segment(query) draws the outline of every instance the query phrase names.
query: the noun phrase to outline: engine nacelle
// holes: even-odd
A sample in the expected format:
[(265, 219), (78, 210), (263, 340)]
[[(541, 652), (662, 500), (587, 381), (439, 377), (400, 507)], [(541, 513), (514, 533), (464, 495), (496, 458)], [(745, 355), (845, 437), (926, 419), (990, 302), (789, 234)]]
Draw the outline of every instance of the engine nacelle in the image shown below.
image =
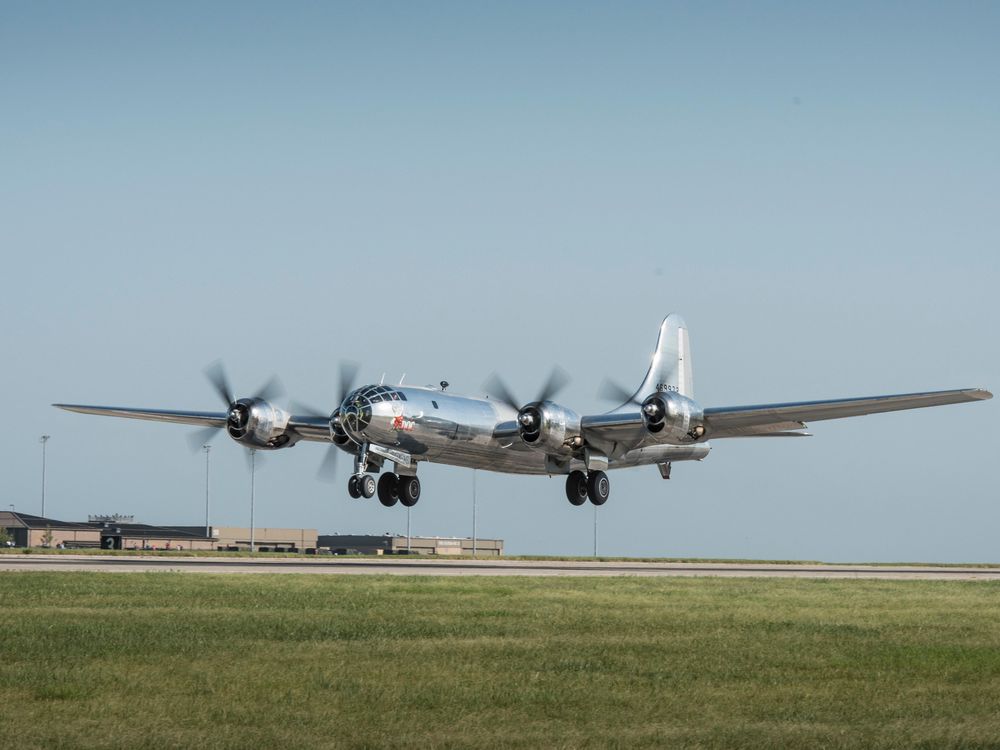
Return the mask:
[(657, 443), (684, 444), (696, 442), (703, 437), (705, 433), (703, 409), (690, 398), (671, 391), (661, 391), (650, 396), (642, 403), (641, 410), (643, 421), (647, 430)]
[(238, 442), (252, 448), (264, 450), (272, 450), (290, 446), (293, 442), (292, 437), (286, 429), (290, 414), (262, 399), (240, 399), (231, 404), (227, 417), (226, 428), (229, 435)]
[(580, 415), (569, 409), (550, 401), (529, 403), (519, 411), (517, 419), (519, 435), (524, 443), (547, 454), (570, 454), (583, 444)]

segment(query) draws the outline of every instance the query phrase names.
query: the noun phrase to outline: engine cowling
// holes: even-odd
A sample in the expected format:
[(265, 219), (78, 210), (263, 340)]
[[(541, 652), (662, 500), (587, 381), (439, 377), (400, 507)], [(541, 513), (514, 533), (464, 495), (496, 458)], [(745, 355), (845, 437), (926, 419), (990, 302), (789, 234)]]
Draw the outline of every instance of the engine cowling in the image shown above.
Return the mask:
[(547, 454), (569, 454), (582, 445), (581, 417), (572, 410), (550, 401), (530, 402), (519, 411), (517, 419), (519, 436), (524, 443)]
[(264, 450), (273, 450), (291, 445), (293, 435), (286, 430), (290, 414), (263, 399), (238, 399), (230, 405), (227, 416), (226, 429), (231, 438), (249, 447)]
[(352, 441), (343, 428), (341, 409), (337, 408), (332, 415), (330, 421), (330, 429), (331, 441), (338, 446), (343, 446)]
[(703, 437), (705, 433), (703, 409), (691, 399), (674, 392), (664, 391), (653, 394), (644, 400), (641, 407), (642, 419), (647, 430), (659, 443), (682, 444), (695, 442)]

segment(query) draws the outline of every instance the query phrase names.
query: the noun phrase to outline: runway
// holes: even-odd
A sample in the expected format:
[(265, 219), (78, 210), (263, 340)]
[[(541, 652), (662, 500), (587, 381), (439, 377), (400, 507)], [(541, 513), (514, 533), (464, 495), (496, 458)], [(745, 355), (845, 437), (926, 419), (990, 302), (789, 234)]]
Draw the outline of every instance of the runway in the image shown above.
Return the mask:
[(269, 574), (383, 575), (458, 576), (583, 576), (817, 578), (887, 579), (987, 581), (1000, 579), (1000, 568), (873, 565), (734, 563), (689, 563), (516, 560), (466, 560), (395, 558), (320, 558), (316, 559), (138, 556), (32, 555), (0, 555), (0, 571), (163, 572)]

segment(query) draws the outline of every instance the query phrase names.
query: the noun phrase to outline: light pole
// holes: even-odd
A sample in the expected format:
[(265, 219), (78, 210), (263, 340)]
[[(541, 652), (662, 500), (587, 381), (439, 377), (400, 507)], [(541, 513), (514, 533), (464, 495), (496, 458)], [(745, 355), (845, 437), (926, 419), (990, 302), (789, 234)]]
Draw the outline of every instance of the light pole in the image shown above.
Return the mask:
[(46, 480), (46, 445), (51, 436), (43, 434), (40, 438), (40, 442), (42, 447), (42, 469), (41, 492), (41, 516), (45, 518), (45, 502)]
[(472, 519), (473, 527), (472, 542), (473, 548), (472, 550), (474, 558), (477, 554), (477, 506), (476, 483), (476, 469), (473, 469), (473, 491), (472, 495), (473, 505), (473, 515)]
[(254, 513), (255, 491), (255, 456), (256, 450), (251, 447), (250, 452), (251, 486), (250, 499), (250, 553), (254, 554), (255, 544)]
[(209, 491), (210, 485), (209, 481), (210, 459), (211, 444), (206, 444), (202, 446), (205, 455), (205, 515), (206, 538), (211, 538), (210, 515), (210, 496)]
[(598, 555), (598, 506), (594, 504), (594, 531), (593, 556), (596, 558)]

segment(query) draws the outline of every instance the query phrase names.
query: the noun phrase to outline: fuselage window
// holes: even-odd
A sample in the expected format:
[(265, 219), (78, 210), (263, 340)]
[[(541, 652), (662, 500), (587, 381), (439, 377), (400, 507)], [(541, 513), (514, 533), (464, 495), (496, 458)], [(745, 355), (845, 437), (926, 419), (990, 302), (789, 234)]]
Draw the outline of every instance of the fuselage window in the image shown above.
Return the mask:
[(433, 406), (436, 410), (438, 407), (439, 409), (438, 404), (436, 401), (432, 400), (431, 402)]

